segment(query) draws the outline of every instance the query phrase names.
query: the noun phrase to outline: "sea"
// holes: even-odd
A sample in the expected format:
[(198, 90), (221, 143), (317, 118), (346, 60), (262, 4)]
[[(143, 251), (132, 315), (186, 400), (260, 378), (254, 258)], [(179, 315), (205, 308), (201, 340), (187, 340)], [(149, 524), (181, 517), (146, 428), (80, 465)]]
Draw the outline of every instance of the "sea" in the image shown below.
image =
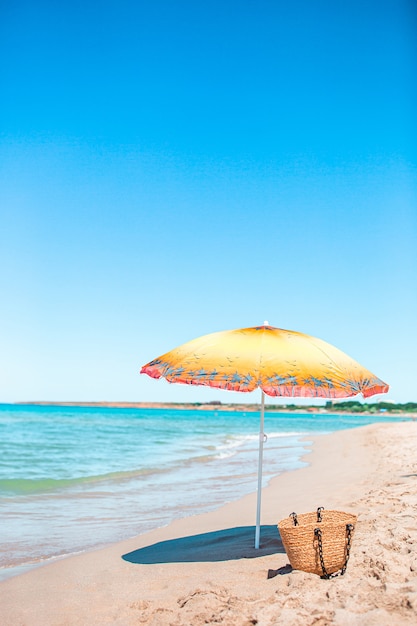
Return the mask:
[[(0, 581), (54, 560), (126, 539), (169, 524), (175, 519), (207, 512), (256, 490), (259, 436), (259, 413), (250, 411), (200, 410), (25, 405), (3, 404), (0, 408)], [(267, 484), (271, 477), (305, 466), (311, 437), (376, 422), (393, 421), (389, 416), (269, 412), (266, 407), (264, 432), (268, 435), (264, 445), (263, 484)]]

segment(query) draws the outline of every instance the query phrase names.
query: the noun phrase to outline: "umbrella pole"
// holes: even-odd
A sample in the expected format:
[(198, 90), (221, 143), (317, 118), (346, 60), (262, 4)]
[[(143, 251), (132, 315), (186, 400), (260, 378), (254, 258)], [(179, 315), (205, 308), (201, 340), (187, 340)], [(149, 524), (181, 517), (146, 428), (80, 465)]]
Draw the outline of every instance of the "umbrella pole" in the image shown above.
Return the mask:
[(264, 411), (265, 395), (262, 390), (261, 401), (260, 426), (259, 439), (259, 449), (258, 472), (257, 506), (256, 519), (255, 542), (255, 549), (259, 549), (260, 543), (260, 526), (261, 504), (262, 480), (263, 445), (265, 440), (264, 427)]

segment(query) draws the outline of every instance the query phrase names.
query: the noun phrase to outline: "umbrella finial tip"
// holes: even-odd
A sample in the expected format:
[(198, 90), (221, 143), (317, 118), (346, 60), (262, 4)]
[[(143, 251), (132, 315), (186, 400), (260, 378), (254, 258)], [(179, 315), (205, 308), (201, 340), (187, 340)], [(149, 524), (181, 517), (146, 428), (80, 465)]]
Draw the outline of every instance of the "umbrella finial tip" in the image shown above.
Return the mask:
[(269, 326), (269, 323), (266, 319), (263, 324), (265, 326)]

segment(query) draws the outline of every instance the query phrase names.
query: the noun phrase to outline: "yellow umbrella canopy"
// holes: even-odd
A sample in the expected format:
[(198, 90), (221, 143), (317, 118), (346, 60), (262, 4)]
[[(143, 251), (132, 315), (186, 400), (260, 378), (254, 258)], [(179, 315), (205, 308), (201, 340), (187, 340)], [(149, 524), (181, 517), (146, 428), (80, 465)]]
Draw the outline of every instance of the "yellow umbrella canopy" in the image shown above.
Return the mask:
[(212, 333), (186, 343), (144, 365), (140, 371), (154, 378), (165, 378), (168, 382), (208, 386), (240, 392), (250, 392), (259, 387), (269, 396), (310, 397), (322, 397), (333, 398), (354, 396), (360, 393), (365, 397), (388, 391), (388, 385), (337, 348), (321, 340), (299, 332), (280, 329), (265, 324), (262, 326)]
[(212, 333), (190, 341), (151, 361), (142, 367), (141, 372), (155, 379), (164, 378), (169, 382), (196, 385), (201, 385), (241, 392), (250, 392), (259, 387), (262, 391), (259, 442), (257, 503), (255, 537), (255, 548), (259, 548), (261, 503), (263, 445), (266, 437), (263, 431), (264, 423), (264, 393), (270, 396), (342, 398), (361, 394), (365, 397), (387, 392), (388, 385), (340, 350), (321, 340), (302, 333), (276, 328), (265, 322), (262, 326)]

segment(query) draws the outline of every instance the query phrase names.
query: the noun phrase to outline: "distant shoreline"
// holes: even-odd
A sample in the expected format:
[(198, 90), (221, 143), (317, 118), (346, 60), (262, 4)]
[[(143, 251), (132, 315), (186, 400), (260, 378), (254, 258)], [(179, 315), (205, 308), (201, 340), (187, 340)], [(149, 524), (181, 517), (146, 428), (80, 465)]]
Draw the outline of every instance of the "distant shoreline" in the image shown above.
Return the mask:
[[(8, 404), (17, 406), (22, 406), (26, 405), (35, 406), (61, 406), (65, 407), (118, 408), (193, 410), (210, 411), (208, 410), (260, 412), (260, 404), (254, 403), (223, 403), (218, 401), (203, 403), (147, 402), (120, 402), (98, 401), (83, 402), (67, 401), (21, 401)], [(349, 410), (349, 408), (340, 406), (336, 403), (331, 407), (327, 407), (319, 405), (300, 405), (292, 404), (279, 406), (265, 404), (265, 411), (268, 412), (286, 413), (297, 412), (329, 414), (335, 413), (342, 414), (376, 414), (405, 417), (417, 418), (417, 412), (398, 409), (398, 405), (393, 405), (392, 409), (386, 408), (373, 411), (366, 410), (360, 411)]]
[[(17, 405), (54, 406), (93, 407), (124, 408), (145, 408), (158, 409), (163, 408), (167, 409), (190, 410), (213, 410), (236, 411), (251, 411), (256, 412), (260, 410), (260, 404), (253, 403), (249, 404), (241, 403), (222, 403), (218, 402), (196, 403), (147, 402), (113, 402), (101, 401), (81, 402), (61, 401), (63, 402), (41, 401), (33, 401), (23, 402), (24, 401), (11, 403)], [(329, 412), (325, 407), (319, 406), (305, 406), (306, 412), (320, 412), (325, 413)], [(266, 404), (264, 410), (269, 411), (288, 412), (287, 405), (280, 408), (275, 407), (270, 409)]]

